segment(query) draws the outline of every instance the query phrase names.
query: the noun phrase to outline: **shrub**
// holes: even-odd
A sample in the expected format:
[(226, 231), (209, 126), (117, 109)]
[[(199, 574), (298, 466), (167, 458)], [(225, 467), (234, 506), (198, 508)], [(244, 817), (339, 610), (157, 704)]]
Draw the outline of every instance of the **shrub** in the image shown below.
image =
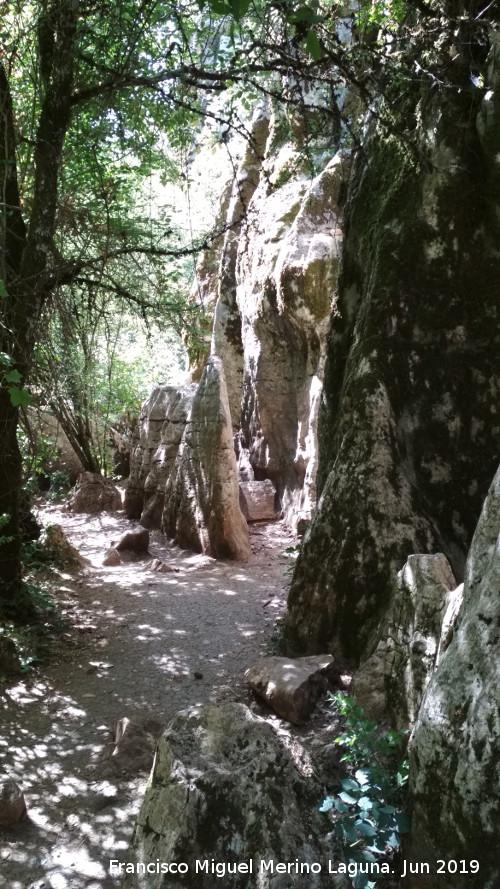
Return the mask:
[[(345, 717), (344, 732), (334, 742), (345, 749), (340, 761), (347, 765), (348, 776), (341, 781), (341, 789), (337, 794), (327, 796), (320, 805), (320, 811), (330, 813), (335, 825), (333, 830), (343, 843), (345, 864), (357, 865), (392, 858), (400, 848), (401, 843), (400, 836), (409, 830), (409, 820), (403, 809), (408, 773), (408, 761), (401, 758), (403, 739), (407, 731), (391, 731), (381, 734), (376, 724), (365, 718), (362, 708), (358, 706), (353, 698), (341, 692), (329, 697), (338, 714)], [(376, 885), (367, 874), (360, 873), (353, 880), (354, 889), (373, 889)]]

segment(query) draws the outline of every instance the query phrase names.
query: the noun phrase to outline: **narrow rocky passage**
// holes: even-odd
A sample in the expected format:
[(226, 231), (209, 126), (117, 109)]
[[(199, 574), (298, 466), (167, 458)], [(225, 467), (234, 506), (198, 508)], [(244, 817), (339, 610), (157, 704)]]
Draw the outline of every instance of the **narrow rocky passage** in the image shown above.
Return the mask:
[[(72, 543), (88, 561), (87, 567), (73, 575), (61, 571), (58, 595), (73, 624), (57, 643), (51, 663), (27, 679), (11, 684), (0, 698), (2, 708), (0, 750), (1, 772), (17, 781), (24, 791), (30, 819), (16, 827), (0, 828), (0, 886), (10, 889), (111, 889), (120, 883), (109, 875), (109, 859), (123, 858), (147, 781), (154, 739), (176, 711), (211, 701), (249, 700), (243, 671), (269, 648), (274, 620), (284, 607), (287, 562), (282, 553), (293, 541), (281, 522), (252, 528), (252, 555), (247, 563), (219, 562), (171, 547), (160, 534), (152, 534), (150, 553), (175, 569), (162, 575), (145, 568), (145, 562), (104, 569), (101, 564), (104, 552), (131, 524), (119, 515), (77, 516), (51, 508), (44, 516), (44, 522), (61, 524)], [(141, 727), (127, 746), (116, 752), (114, 738), (115, 723), (125, 716)]]

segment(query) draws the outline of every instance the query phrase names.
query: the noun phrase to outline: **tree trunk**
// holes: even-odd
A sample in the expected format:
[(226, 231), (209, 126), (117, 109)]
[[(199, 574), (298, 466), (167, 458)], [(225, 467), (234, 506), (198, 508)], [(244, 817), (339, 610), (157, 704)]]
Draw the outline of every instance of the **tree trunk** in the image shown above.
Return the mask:
[(27, 231), (24, 223), (17, 177), (14, 113), (7, 71), (0, 63), (0, 253), (0, 277), (6, 293), (0, 300), (0, 360), (0, 573), (0, 607), (14, 600), (21, 588), (21, 537), (19, 523), (19, 496), (22, 482), (20, 453), (17, 441), (18, 409), (12, 403), (4, 374), (16, 369), (20, 388), (25, 384), (32, 363), (42, 309), (54, 286), (48, 283), (56, 218), (58, 186), (62, 149), (70, 120), (78, 4), (72, 0), (55, 0), (51, 4), (41, 3), (38, 21), (38, 48), (42, 90), (34, 159), (35, 169), (32, 206)]
[(22, 482), (22, 469), (21, 456), (17, 440), (18, 408), (12, 405), (8, 390), (3, 385), (0, 389), (0, 611), (4, 602), (13, 598), (19, 589), (21, 578), (21, 536), (19, 526), (19, 510), (18, 506), (19, 494)]

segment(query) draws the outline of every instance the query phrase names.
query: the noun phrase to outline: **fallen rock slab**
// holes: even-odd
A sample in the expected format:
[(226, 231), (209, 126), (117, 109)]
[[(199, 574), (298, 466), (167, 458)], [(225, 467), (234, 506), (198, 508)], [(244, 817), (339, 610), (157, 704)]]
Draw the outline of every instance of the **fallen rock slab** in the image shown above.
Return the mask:
[[(235, 889), (255, 889), (258, 885), (270, 889), (325, 889), (340, 885), (328, 875), (328, 859), (339, 860), (340, 852), (333, 838), (324, 843), (325, 821), (318, 811), (318, 802), (322, 797), (321, 785), (314, 777), (301, 774), (271, 727), (240, 704), (228, 703), (217, 706), (197, 706), (177, 714), (158, 742), (154, 767), (139, 814), (128, 856), (122, 889), (179, 889), (183, 886), (211, 889), (220, 884)], [(175, 873), (148, 873), (146, 882), (140, 867), (156, 861), (186, 863), (187, 876), (179, 876)], [(285, 861), (298, 864), (289, 873), (277, 872), (276, 865)]]
[(275, 509), (275, 498), (276, 492), (273, 483), (269, 480), (261, 481), (248, 481), (240, 482), (240, 507), (247, 522), (266, 521), (272, 521), (277, 519), (279, 515)]
[(118, 552), (129, 551), (139, 554), (147, 554), (149, 547), (149, 531), (145, 528), (141, 527), (135, 530), (125, 533), (115, 547)]
[(254, 693), (285, 720), (295, 724), (301, 724), (307, 721), (320, 698), (324, 697), (328, 689), (342, 686), (338, 669), (331, 655), (311, 656), (295, 659), (280, 657), (265, 657), (256, 662), (246, 671), (245, 676)]
[(27, 815), (26, 805), (23, 793), (21, 789), (13, 779), (6, 779), (0, 785), (0, 824), (7, 825), (17, 823), (26, 819)]

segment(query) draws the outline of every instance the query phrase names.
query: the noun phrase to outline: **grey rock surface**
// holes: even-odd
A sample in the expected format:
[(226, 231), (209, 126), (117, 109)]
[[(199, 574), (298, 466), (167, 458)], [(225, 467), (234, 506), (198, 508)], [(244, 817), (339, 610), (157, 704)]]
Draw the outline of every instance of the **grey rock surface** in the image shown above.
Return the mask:
[(185, 430), (174, 465), (165, 485), (165, 500), (162, 518), (162, 530), (184, 547), (218, 558), (245, 559), (250, 555), (248, 527), (239, 505), (238, 481), (231, 419), (222, 362), (217, 357), (210, 357), (207, 362), (193, 399)]
[(449, 599), (457, 585), (448, 561), (443, 554), (430, 555), (411, 555), (398, 575), (388, 630), (385, 663), (385, 684), (389, 709), (397, 728), (413, 727), (427, 686), (438, 661), (442, 626)]
[(147, 554), (149, 546), (149, 537), (150, 537), (148, 529), (141, 527), (125, 533), (115, 547), (118, 552), (125, 551), (131, 551), (140, 554)]
[(500, 382), (499, 216), (489, 212), (499, 202), (498, 154), (498, 38), (489, 31), (492, 44), (483, 91), (477, 90), (466, 108), (460, 93), (450, 90), (442, 103), (431, 92), (415, 90), (406, 112), (418, 123), (410, 138), (430, 162), (425, 167), (415, 163), (398, 139), (387, 139), (386, 131), (373, 123), (354, 166), (345, 208), (345, 232), (342, 275), (336, 310), (332, 313), (319, 422), (318, 509), (305, 536), (290, 591), (284, 637), (290, 654), (330, 651), (357, 666), (376, 649), (391, 604), (393, 579), (411, 553), (444, 553), (460, 584), (469, 547), (498, 458), (500, 446), (499, 398)]
[[(327, 859), (336, 857), (335, 842), (324, 842), (325, 823), (317, 809), (322, 790), (314, 778), (301, 775), (269, 725), (254, 716), (241, 704), (226, 704), (218, 707), (210, 706), (192, 708), (177, 715), (159, 741), (152, 775), (138, 818), (129, 853), (129, 863), (165, 861), (186, 862), (189, 870), (184, 878), (173, 874), (150, 874), (147, 878), (148, 889), (213, 888), (224, 874), (211, 871), (211, 863), (252, 868), (252, 872), (225, 872), (225, 882), (235, 889), (253, 889), (259, 885), (271, 889), (320, 889), (334, 885), (327, 871)], [(279, 873), (270, 869), (261, 874), (261, 863), (296, 863), (322, 865), (322, 873)], [(137, 889), (145, 885), (143, 878), (134, 873), (124, 877), (123, 889)], [(195, 871), (197, 860), (207, 869)]]
[[(419, 861), (478, 860), (480, 869), (476, 875), (455, 873), (449, 878), (454, 889), (493, 889), (500, 884), (500, 862), (497, 839), (500, 828), (500, 478), (499, 469), (488, 493), (472, 543), (465, 570), (464, 597), (455, 632), (430, 682), (419, 713), (410, 750), (410, 789), (413, 817), (411, 838), (405, 855)], [(413, 875), (404, 886), (410, 889), (435, 889), (442, 884), (440, 876)]]
[(192, 402), (196, 389), (196, 383), (185, 387), (156, 386), (142, 405), (138, 421), (135, 428), (131, 448), (131, 470), (126, 489), (124, 507), (126, 515), (132, 519), (140, 519), (144, 526), (150, 528), (160, 528), (164, 504), (165, 488), (168, 477), (173, 468), (185, 429)]
[(279, 514), (276, 510), (275, 505), (275, 497), (276, 493), (273, 483), (269, 480), (251, 481), (240, 482), (240, 503), (242, 510), (247, 522), (260, 521), (272, 521), (278, 518)]
[(131, 518), (140, 518), (141, 524), (148, 528), (160, 528), (182, 546), (217, 558), (246, 559), (250, 553), (248, 529), (239, 505), (238, 479), (233, 441), (233, 431), (223, 367), (220, 359), (213, 357), (208, 359), (198, 384), (185, 387), (156, 387), (142, 407), (132, 451), (131, 473), (125, 500), (125, 512)]

